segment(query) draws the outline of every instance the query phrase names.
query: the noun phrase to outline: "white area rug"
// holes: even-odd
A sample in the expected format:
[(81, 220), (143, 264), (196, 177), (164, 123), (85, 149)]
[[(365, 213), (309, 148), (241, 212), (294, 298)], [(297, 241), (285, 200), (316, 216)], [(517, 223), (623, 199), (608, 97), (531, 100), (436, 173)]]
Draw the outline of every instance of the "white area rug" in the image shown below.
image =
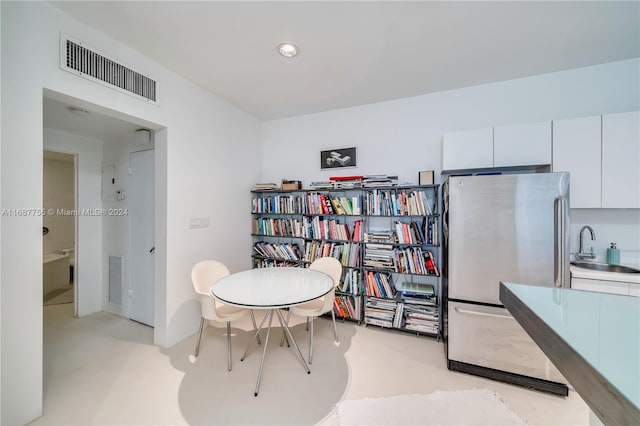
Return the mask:
[(437, 391), (430, 394), (417, 394), (380, 398), (371, 398), (355, 400), (345, 400), (336, 405), (335, 416), (336, 424), (341, 426), (352, 425), (495, 425), (527, 425), (524, 421), (504, 403), (498, 394), (487, 389), (473, 389), (458, 391)]

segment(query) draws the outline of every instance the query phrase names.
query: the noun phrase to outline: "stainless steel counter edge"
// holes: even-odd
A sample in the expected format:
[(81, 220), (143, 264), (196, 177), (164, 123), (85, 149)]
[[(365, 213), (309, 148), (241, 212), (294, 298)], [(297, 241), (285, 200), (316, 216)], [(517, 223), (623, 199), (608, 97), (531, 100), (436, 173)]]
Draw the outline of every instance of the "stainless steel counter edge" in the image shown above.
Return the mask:
[(594, 271), (589, 269), (582, 268), (572, 265), (570, 267), (571, 273), (574, 277), (595, 280), (610, 281), (631, 283), (636, 285), (640, 284), (640, 274), (621, 273), (613, 272)]
[(564, 376), (603, 423), (607, 425), (640, 425), (640, 412), (631, 401), (630, 401), (563, 339), (512, 292), (501, 282), (499, 297), (503, 304)]

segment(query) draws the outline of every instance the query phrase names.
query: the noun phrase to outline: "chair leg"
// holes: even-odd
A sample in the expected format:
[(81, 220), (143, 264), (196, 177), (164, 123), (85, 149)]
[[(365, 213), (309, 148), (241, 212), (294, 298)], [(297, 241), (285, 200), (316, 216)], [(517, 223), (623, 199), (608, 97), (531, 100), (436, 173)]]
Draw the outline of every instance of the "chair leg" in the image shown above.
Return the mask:
[(309, 331), (309, 321), (310, 323), (309, 317), (307, 317), (306, 322), (306, 331)]
[(227, 321), (227, 331), (228, 351), (228, 371), (231, 371), (232, 367), (231, 354), (231, 332), (230, 321)]
[(335, 314), (333, 310), (333, 308), (331, 311), (333, 324), (334, 330), (334, 334), (335, 342), (337, 342), (339, 341), (337, 331), (336, 321), (335, 318)]
[(308, 317), (308, 321), (310, 322), (310, 338), (309, 343), (310, 341), (309, 348), (309, 364), (312, 364), (313, 346), (314, 325), (314, 317)]
[[(253, 310), (250, 310), (250, 314), (251, 318), (253, 324), (254, 332), (257, 332), (258, 330), (256, 324), (255, 318)], [(257, 339), (257, 343), (260, 344), (261, 344), (259, 333), (258, 332)]]
[(197, 357), (199, 353), (199, 350), (201, 339), (203, 329), (204, 321), (204, 317), (201, 317), (199, 332), (196, 345), (194, 356)]

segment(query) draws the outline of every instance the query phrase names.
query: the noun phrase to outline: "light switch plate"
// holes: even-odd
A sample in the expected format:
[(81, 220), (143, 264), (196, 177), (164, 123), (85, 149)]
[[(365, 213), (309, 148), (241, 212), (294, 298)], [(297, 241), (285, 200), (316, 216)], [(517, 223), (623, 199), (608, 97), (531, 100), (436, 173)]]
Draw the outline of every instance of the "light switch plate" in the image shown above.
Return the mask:
[(210, 227), (210, 222), (208, 217), (195, 217), (197, 218), (192, 218), (189, 220), (189, 224), (188, 229), (200, 228)]

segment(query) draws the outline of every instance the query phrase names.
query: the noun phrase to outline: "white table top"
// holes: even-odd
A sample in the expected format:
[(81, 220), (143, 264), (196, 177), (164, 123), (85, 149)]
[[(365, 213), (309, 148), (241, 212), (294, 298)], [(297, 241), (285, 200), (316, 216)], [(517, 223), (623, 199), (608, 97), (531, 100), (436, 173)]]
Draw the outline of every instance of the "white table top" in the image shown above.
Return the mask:
[(235, 273), (221, 279), (212, 286), (211, 293), (214, 298), (226, 304), (243, 307), (249, 307), (253, 309), (271, 309), (298, 305), (323, 296), (331, 291), (333, 287), (333, 281), (330, 276), (322, 272), (303, 268), (289, 267), (273, 267), (271, 268), (258, 268)]

